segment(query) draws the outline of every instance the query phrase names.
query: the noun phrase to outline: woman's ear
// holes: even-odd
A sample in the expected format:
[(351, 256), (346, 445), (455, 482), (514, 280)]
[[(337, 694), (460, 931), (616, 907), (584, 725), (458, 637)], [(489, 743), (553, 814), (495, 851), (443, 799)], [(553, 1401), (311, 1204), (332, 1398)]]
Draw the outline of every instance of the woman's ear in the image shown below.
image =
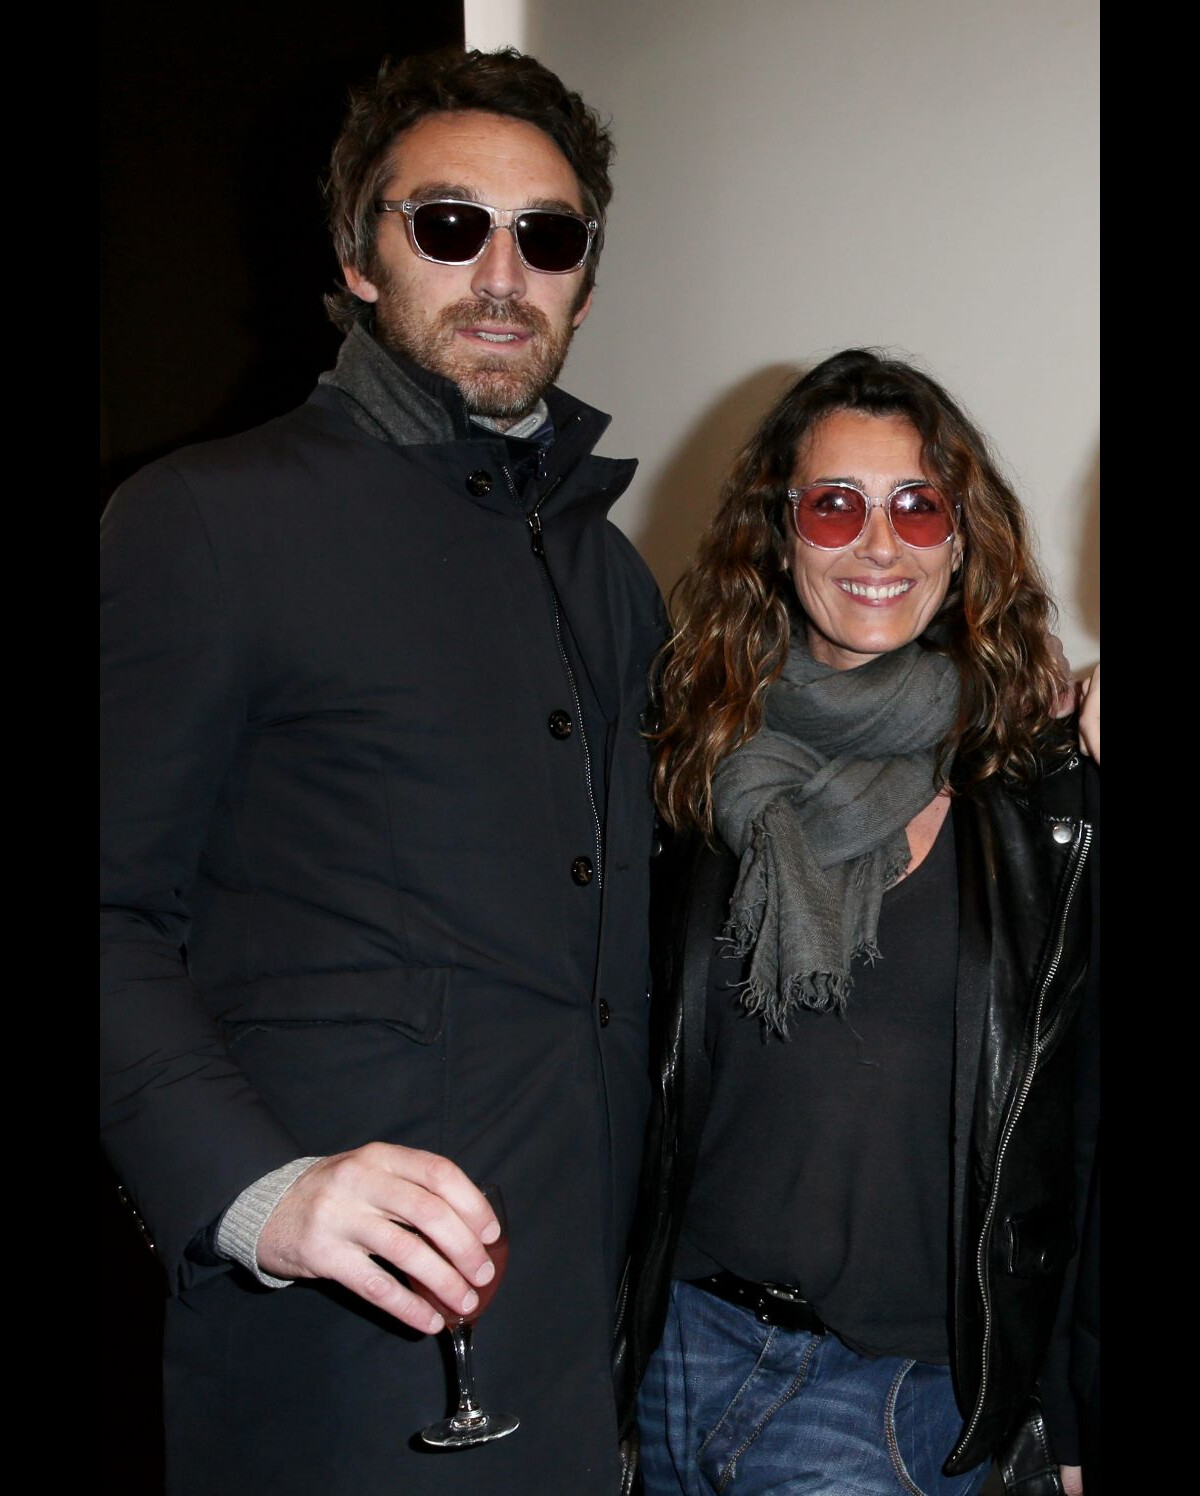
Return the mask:
[(961, 568), (963, 560), (963, 549), (960, 541), (955, 540), (952, 561), (952, 575), (956, 575)]

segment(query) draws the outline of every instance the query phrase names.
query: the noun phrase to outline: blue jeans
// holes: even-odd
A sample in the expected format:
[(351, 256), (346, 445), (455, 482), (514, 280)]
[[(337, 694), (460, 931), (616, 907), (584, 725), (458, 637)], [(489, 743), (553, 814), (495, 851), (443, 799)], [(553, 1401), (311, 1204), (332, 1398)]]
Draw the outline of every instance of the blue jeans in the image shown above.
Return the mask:
[(647, 1369), (639, 1401), (643, 1474), (647, 1496), (766, 1496), (898, 1496), (972, 1496), (983, 1488), (990, 1468), (986, 1463), (964, 1476), (944, 1477), (940, 1469), (962, 1427), (947, 1367), (894, 1357), (866, 1358), (852, 1351), (834, 1336), (788, 1331), (760, 1324), (751, 1312), (685, 1283), (673, 1283), (664, 1337)]

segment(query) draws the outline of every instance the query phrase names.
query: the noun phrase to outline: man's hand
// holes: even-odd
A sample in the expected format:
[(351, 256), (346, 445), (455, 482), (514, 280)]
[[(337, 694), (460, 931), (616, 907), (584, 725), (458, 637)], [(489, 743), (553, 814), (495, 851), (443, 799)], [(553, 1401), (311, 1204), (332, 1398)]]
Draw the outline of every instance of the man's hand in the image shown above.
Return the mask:
[(1084, 1490), (1084, 1485), (1081, 1466), (1069, 1465), (1059, 1466), (1060, 1478), (1065, 1496), (1083, 1496)]
[(496, 1271), (484, 1247), (499, 1238), (500, 1225), (483, 1195), (455, 1163), (439, 1155), (376, 1141), (349, 1152), (323, 1158), (307, 1169), (285, 1193), (266, 1223), (258, 1243), (258, 1265), (273, 1277), (330, 1279), (417, 1330), (434, 1334), (444, 1327), (444, 1317), (382, 1264), (388, 1264), (452, 1310), (468, 1314), (478, 1302), (474, 1287), (489, 1282)]
[(1089, 678), (1081, 683), (1079, 689), (1079, 703), (1080, 707), (1079, 732), (1082, 751), (1100, 763), (1100, 666), (1098, 662)]

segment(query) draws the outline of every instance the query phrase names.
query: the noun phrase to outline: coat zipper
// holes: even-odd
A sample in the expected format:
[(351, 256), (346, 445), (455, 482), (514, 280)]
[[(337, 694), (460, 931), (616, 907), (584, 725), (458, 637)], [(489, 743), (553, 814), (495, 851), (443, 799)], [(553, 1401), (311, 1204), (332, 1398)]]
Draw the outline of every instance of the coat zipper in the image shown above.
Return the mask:
[(956, 1446), (955, 1454), (968, 1443), (981, 1417), (988, 1387), (988, 1362), (992, 1329), (992, 1312), (985, 1265), (985, 1250), (997, 1204), (1002, 1169), (1008, 1145), (1029, 1093), (1043, 1049), (1040, 1033), (1041, 1016), (1046, 996), (1060, 963), (1066, 924), (1087, 858), (1093, 834), (1091, 826), (1086, 825), (1078, 859), (1066, 898), (1059, 926), (1056, 947), (1039, 992), (1035, 1009), (1034, 1044), (1030, 1062), (1005, 1128), (998, 1151), (992, 1186), (976, 1253), (976, 1274), (984, 1310), (984, 1330), (981, 1354), (981, 1380), (973, 1414)]
[[(603, 888), (603, 845), (601, 824), (595, 799), (591, 755), (587, 738), (576, 677), (563, 641), (561, 608), (556, 588), (546, 560), (539, 509), (562, 479), (556, 479), (538, 499), (532, 511), (522, 511), (530, 532), (532, 553), (539, 562), (549, 593), (552, 608), (557, 649), (569, 684), (583, 757), (586, 791), (593, 824), (595, 852), (595, 871), (597, 891)], [(502, 469), (511, 494), (519, 509), (521, 504), (510, 470), (504, 465)]]

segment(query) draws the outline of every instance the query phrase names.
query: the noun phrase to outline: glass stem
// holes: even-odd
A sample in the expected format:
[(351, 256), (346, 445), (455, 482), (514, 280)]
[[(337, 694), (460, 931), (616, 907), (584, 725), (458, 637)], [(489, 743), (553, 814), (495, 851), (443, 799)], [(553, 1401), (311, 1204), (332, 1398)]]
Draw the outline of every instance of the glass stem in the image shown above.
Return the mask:
[(459, 1386), (459, 1401), (453, 1420), (454, 1424), (477, 1424), (487, 1419), (476, 1400), (471, 1340), (473, 1327), (469, 1324), (462, 1323), (449, 1327), (454, 1351), (457, 1377)]

